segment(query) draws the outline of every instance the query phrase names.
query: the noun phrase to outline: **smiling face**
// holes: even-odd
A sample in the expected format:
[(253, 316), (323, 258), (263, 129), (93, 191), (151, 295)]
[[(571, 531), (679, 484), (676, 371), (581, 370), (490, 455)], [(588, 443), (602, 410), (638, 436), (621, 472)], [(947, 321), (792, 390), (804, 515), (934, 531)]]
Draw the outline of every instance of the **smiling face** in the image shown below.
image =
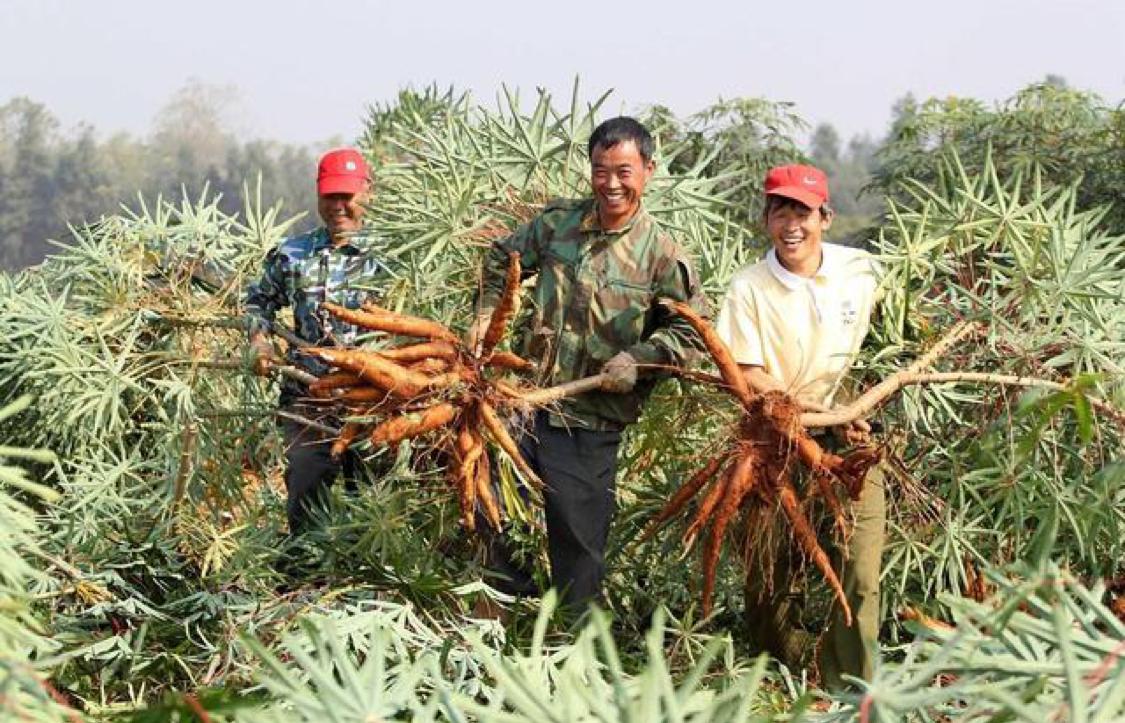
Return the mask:
[(812, 277), (820, 267), (822, 256), (822, 236), (831, 227), (832, 213), (824, 207), (813, 209), (793, 199), (775, 196), (769, 199), (764, 221), (767, 233), (773, 245), (779, 262), (789, 271), (800, 276)]
[(617, 143), (607, 148), (603, 146), (596, 146), (591, 155), (591, 183), (598, 210), (599, 220), (603, 229), (614, 230), (623, 227), (633, 216), (639, 208), (645, 187), (655, 168), (655, 163), (651, 160), (645, 161), (634, 141), (630, 140)]
[(367, 191), (362, 191), (358, 193), (331, 193), (318, 196), (318, 213), (324, 222), (333, 241), (337, 245), (345, 243), (349, 237), (362, 229), (365, 206), (367, 199)]

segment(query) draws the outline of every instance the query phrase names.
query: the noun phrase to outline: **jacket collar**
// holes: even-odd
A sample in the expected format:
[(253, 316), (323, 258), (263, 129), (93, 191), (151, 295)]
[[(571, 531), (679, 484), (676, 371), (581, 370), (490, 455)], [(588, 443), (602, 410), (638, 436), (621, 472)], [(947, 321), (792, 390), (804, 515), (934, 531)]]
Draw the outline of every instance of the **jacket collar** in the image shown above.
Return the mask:
[(608, 235), (626, 235), (640, 221), (648, 215), (642, 203), (634, 214), (625, 225), (618, 229), (608, 230), (602, 230), (598, 216), (596, 199), (589, 199), (587, 208), (578, 227), (581, 232), (599, 232)]

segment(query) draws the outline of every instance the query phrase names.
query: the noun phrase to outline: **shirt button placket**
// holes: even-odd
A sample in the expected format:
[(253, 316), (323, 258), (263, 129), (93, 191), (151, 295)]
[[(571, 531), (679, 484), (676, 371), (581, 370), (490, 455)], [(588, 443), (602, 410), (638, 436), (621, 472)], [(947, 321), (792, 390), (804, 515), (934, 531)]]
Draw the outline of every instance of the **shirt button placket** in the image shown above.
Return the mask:
[(591, 332), (588, 322), (589, 318), (593, 281), (591, 277), (592, 251), (600, 243), (601, 235), (590, 234), (579, 249), (571, 309), (569, 314), (570, 320), (570, 331), (575, 334), (575, 356), (572, 374), (577, 375), (581, 374), (587, 355), (587, 338)]

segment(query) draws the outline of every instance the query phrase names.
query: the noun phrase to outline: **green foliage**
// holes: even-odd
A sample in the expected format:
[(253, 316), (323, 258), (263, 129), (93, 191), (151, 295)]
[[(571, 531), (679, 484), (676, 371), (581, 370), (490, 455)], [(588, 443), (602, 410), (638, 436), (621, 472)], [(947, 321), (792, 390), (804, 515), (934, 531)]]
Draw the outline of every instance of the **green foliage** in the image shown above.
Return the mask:
[(283, 658), (253, 639), (247, 642), (264, 664), (258, 678), (279, 702), (263, 710), (239, 714), (237, 720), (361, 721), (365, 720), (600, 721), (765, 721), (758, 698), (765, 667), (764, 658), (749, 667), (736, 662), (730, 640), (713, 639), (690, 666), (674, 678), (665, 661), (663, 616), (658, 616), (645, 641), (647, 657), (636, 674), (626, 671), (605, 615), (596, 612), (572, 643), (559, 645), (546, 639), (555, 600), (553, 592), (544, 599), (527, 652), (504, 650), (501, 632), (494, 624), (475, 624), (439, 634), (407, 609), (385, 604), (368, 611), (355, 611), (345, 619), (306, 618), (299, 633), (285, 638)]
[[(35, 396), (20, 416), (0, 420), (6, 460), (25, 448), (52, 448), (59, 461), (30, 457), (41, 486), (0, 471), (1, 651), (7, 697), (48, 720), (58, 712), (47, 687), (94, 719), (190, 720), (205, 709), (213, 720), (526, 719), (745, 720), (807, 716), (805, 684), (748, 657), (737, 630), (743, 570), (733, 558), (722, 564), (715, 617), (699, 620), (698, 573), (672, 533), (640, 546), (635, 540), (652, 513), (727, 431), (734, 411), (726, 397), (686, 382), (665, 382), (623, 444), (605, 615), (569, 630), (553, 617), (550, 599), (507, 604), (514, 618), (508, 627), (464, 618), (474, 601), (488, 595), (438, 468), (405, 446), (390, 471), (330, 500), (319, 529), (296, 546), (283, 541), (278, 445), (271, 421), (273, 388), (242, 370), (238, 297), (264, 254), (292, 225), (264, 207), (260, 189), (237, 218), (210, 196), (149, 203), (80, 228), (44, 266), (0, 279), (0, 403)], [(1119, 576), (1125, 505), (1121, 434), (1094, 399), (1123, 404), (1123, 242), (1106, 209), (1088, 205), (1085, 185), (1061, 183), (1056, 169), (1030, 164), (1020, 173), (985, 142), (971, 153), (924, 157), (917, 182), (899, 178), (877, 241), (885, 262), (884, 305), (856, 380), (860, 385), (899, 368), (962, 318), (985, 322), (989, 330), (938, 361), (938, 368), (1042, 377), (1061, 382), (1062, 390), (1028, 394), (988, 387), (938, 385), (907, 390), (882, 412), (896, 471), (885, 584), (887, 612), (909, 606), (959, 621), (952, 636), (919, 628), (920, 641), (889, 652), (866, 696), (838, 696), (830, 716), (933, 717), (963, 711), (1019, 716), (1086, 698), (1088, 718), (1117, 713), (1120, 695), (1110, 678), (1095, 683), (1095, 658), (1121, 638), (1091, 589), (1072, 582)], [(577, 89), (561, 106), (542, 92), (529, 103), (506, 91), (495, 110), (474, 105), (467, 96), (430, 87), (371, 109), (364, 146), (378, 170), (379, 191), (370, 218), (396, 273), (387, 304), (458, 325), (468, 322), (480, 255), (488, 244), (535, 214), (549, 197), (587, 194), (585, 141), (607, 99), (583, 103)], [(686, 245), (714, 302), (754, 251), (746, 239), (765, 166), (792, 158), (797, 121), (785, 106), (749, 100), (725, 102), (683, 122), (654, 108), (661, 152), (646, 204)], [(997, 595), (983, 606), (960, 598), (974, 570), (1017, 569), (989, 577)], [(535, 516), (518, 534), (531, 556), (543, 555)], [(904, 638), (904, 628), (889, 622), (884, 640)], [(933, 684), (942, 671), (957, 675), (957, 685)]]
[[(245, 588), (270, 584), (278, 531), (257, 524), (277, 496), (263, 482), (277, 460), (258, 417), (236, 421), (225, 414), (229, 406), (263, 407), (265, 390), (239, 373), (242, 331), (204, 326), (216, 317), (229, 319), (248, 272), (287, 229), (274, 212), (249, 207), (241, 221), (222, 213), (212, 198), (175, 206), (163, 201), (132, 214), (112, 217), (76, 233), (74, 242), (37, 270), (4, 279), (1, 387), (5, 400), (26, 393), (36, 398), (19, 424), (4, 424), (5, 433), (17, 444), (52, 448), (61, 458), (48, 477), (62, 499), (40, 512), (39, 543), (53, 559), (67, 562), (40, 585), (58, 647), (54, 671), (70, 696), (89, 710), (155, 695), (180, 681), (192, 689), (222, 647), (207, 641), (232, 635), (238, 623), (228, 615), (240, 605), (254, 609)], [(244, 457), (257, 463), (244, 471)]]
[[(576, 81), (571, 98), (561, 108), (542, 90), (527, 113), (518, 92), (505, 91), (496, 110), (469, 105), (467, 98), (429, 89), (423, 94), (404, 94), (401, 108), (372, 109), (365, 150), (380, 163), (378, 197), (371, 210), (372, 227), (387, 240), (386, 253), (400, 263), (401, 283), (396, 293), (411, 299), (411, 306), (437, 318), (468, 321), (466, 302), (477, 286), (478, 258), (488, 243), (530, 219), (549, 199), (582, 197), (589, 193), (586, 142), (607, 96), (583, 105)], [(738, 206), (735, 170), (716, 175), (712, 158), (693, 157), (702, 136), (693, 136), (665, 140), (657, 159), (658, 169), (646, 192), (645, 207), (664, 225), (677, 232), (682, 243), (694, 255), (707, 290), (716, 295), (734, 270), (749, 260), (743, 228), (730, 214)], [(737, 153), (738, 169), (752, 163), (764, 167), (775, 147), (746, 146)], [(765, 121), (752, 121), (752, 112), (767, 113), (767, 105), (761, 102), (738, 110), (744, 138)], [(707, 133), (721, 134), (719, 119), (711, 119)], [(777, 129), (770, 138), (776, 146), (782, 133)]]
[(918, 182), (947, 192), (961, 182), (942, 161), (950, 151), (956, 152), (972, 173), (980, 172), (987, 156), (1002, 180), (1018, 175), (1029, 180), (1037, 172), (1046, 187), (1068, 187), (1077, 183), (1075, 200), (1082, 210), (1108, 206), (1107, 227), (1118, 231), (1125, 229), (1125, 211), (1120, 190), (1125, 182), (1125, 108), (1108, 106), (1097, 95), (1049, 81), (1029, 86), (993, 109), (975, 99), (954, 97), (930, 99), (919, 103), (908, 97), (900, 104), (891, 132), (879, 152), (880, 163), (873, 182), (878, 190), (899, 201), (909, 194), (910, 183)]
[(442, 91), (434, 83), (418, 91), (410, 88), (400, 90), (394, 102), (373, 105), (369, 108), (361, 144), (366, 150), (372, 161), (375, 175), (380, 176), (384, 165), (403, 160), (398, 145), (405, 142), (410, 145), (409, 134), (423, 128), (436, 128), (458, 115), (463, 115), (469, 107), (469, 98), (467, 94), (457, 95), (452, 87)]
[[(24, 425), (9, 427), (14, 440), (55, 449), (62, 460), (50, 477), (62, 500), (41, 514), (41, 545), (69, 567), (43, 582), (42, 602), (55, 627), (52, 638), (61, 647), (51, 674), (68, 697), (96, 716), (148, 704), (171, 715), (188, 715), (184, 693), (203, 687), (245, 688), (256, 663), (235, 631), (251, 631), (272, 650), (308, 609), (307, 594), (326, 595), (325, 613), (341, 617), (386, 595), (425, 604), (437, 620), (457, 619), (476, 593), (456, 588), (474, 568), (437, 472), (417, 473), (401, 465), (379, 483), (335, 500), (320, 531), (296, 547), (280, 544), (279, 456), (269, 431), (269, 389), (240, 371), (240, 329), (232, 323), (241, 289), (289, 224), (255, 204), (235, 219), (207, 195), (175, 204), (162, 200), (75, 230), (71, 241), (41, 267), (3, 280), (0, 387), (6, 397), (29, 393), (38, 398)], [(431, 114), (395, 111), (384, 139), (396, 152), (381, 161), (383, 182), (372, 225), (385, 240), (399, 278), (388, 302), (434, 318), (467, 318), (476, 260), (487, 238), (515, 227), (552, 194), (582, 195), (586, 165), (584, 141), (597, 110), (571, 102), (572, 113), (560, 112), (543, 95), (529, 116), (514, 95), (497, 113), (468, 107), (435, 124)], [(678, 228), (708, 264), (707, 280), (713, 289), (746, 258), (725, 215), (725, 200), (698, 170), (674, 178), (662, 167), (649, 202), (661, 220)], [(291, 596), (274, 594), (280, 555), (292, 556), (307, 580)], [(228, 698), (201, 694), (193, 700), (225, 706)]]
[(1125, 625), (1101, 603), (1102, 588), (1088, 588), (1053, 565), (1040, 572), (1021, 569), (1015, 579), (996, 573), (989, 575), (997, 587), (995, 596), (985, 603), (954, 596), (945, 597), (956, 624), (951, 626), (922, 618), (911, 624), (916, 635), (901, 663), (883, 666), (859, 694), (841, 696), (841, 709), (816, 719), (822, 721), (851, 721), (858, 716), (873, 721), (923, 721), (949, 719), (968, 721), (1113, 721), (1125, 718)]
[(1125, 525), (1121, 504), (1125, 491), (1119, 471), (1122, 429), (1091, 408), (1087, 394), (1120, 404), (1125, 394), (1125, 287), (1116, 269), (1125, 257), (1125, 237), (1105, 231), (1105, 209), (1079, 210), (1076, 188), (1045, 188), (1037, 171), (1027, 180), (1018, 174), (1004, 178), (988, 156), (975, 175), (955, 155), (945, 157), (943, 177), (958, 180), (933, 186), (906, 181), (912, 200), (889, 205), (890, 224), (882, 230), (878, 244), (885, 265), (883, 313), (874, 331), (868, 373), (877, 378), (903, 364), (903, 353), (929, 342), (964, 318), (985, 324), (986, 333), (956, 348), (939, 366), (954, 371), (973, 371), (1044, 378), (1070, 384), (1069, 391), (1051, 394), (941, 385), (906, 391), (886, 413), (888, 426), (898, 430), (899, 505), (886, 572), (890, 611), (907, 599), (934, 599), (941, 593), (964, 590), (971, 566), (1000, 565), (1030, 556), (1040, 527), (1059, 526), (1051, 555), (1083, 574), (1110, 577), (1119, 571)]
[[(0, 449), (0, 718), (48, 722), (65, 720), (66, 708), (52, 696), (58, 695), (46, 680), (48, 668), (41, 660), (59, 649), (58, 642), (50, 638), (33, 606), (29, 590), (44, 579), (43, 572), (30, 564), (29, 557), (44, 558), (36, 533), (36, 513), (29, 503), (50, 504), (59, 498), (55, 491), (32, 480), (26, 469), (13, 462), (48, 464), (54, 463), (54, 455), (47, 451), (4, 444)], [(16, 422), (32, 401), (29, 397), (22, 397), (0, 409), (0, 425)]]
[(730, 218), (744, 227), (753, 228), (759, 221), (762, 210), (762, 186), (768, 168), (778, 165), (803, 161), (804, 157), (793, 138), (807, 127), (804, 121), (797, 116), (789, 103), (778, 103), (760, 98), (739, 98), (730, 100), (721, 100), (681, 121), (665, 108), (653, 107), (643, 118), (666, 149), (672, 168), (679, 173), (692, 169), (714, 179), (731, 205)]

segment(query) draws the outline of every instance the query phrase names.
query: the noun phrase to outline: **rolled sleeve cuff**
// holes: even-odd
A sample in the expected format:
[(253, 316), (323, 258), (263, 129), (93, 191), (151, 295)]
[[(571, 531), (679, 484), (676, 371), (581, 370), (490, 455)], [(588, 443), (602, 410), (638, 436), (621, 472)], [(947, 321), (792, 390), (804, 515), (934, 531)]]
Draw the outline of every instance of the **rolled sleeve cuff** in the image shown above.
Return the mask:
[(638, 364), (668, 364), (672, 356), (661, 346), (653, 342), (649, 341), (639, 343), (625, 350), (635, 359)]

